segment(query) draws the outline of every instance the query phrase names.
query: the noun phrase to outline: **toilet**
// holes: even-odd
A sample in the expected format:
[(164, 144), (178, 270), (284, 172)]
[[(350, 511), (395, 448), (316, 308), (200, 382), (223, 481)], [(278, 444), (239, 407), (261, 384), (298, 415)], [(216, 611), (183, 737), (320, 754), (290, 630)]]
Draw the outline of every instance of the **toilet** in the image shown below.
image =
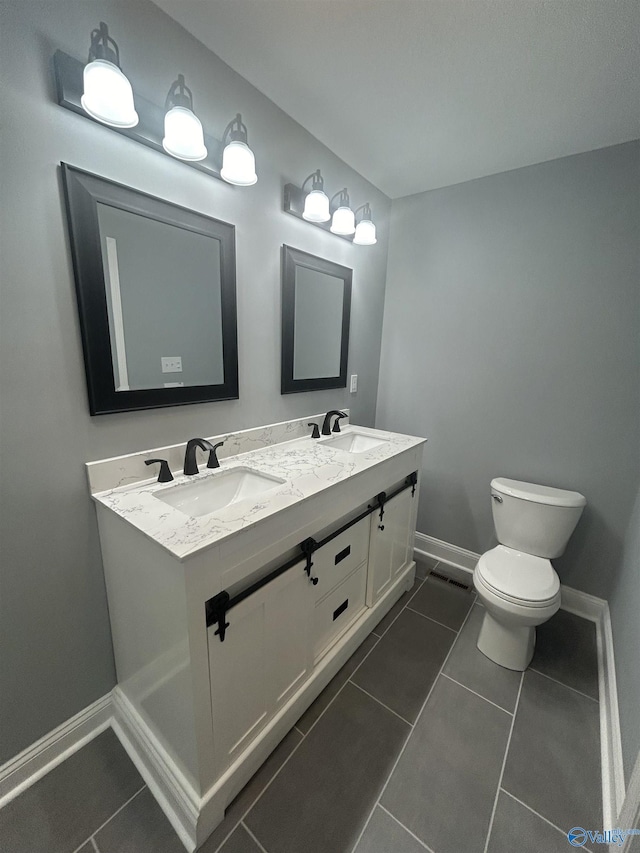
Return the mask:
[(560, 607), (560, 582), (550, 560), (561, 555), (578, 522), (586, 503), (585, 497), (579, 493), (503, 478), (491, 480), (491, 493), (494, 524), (499, 545), (481, 555), (474, 572), (473, 581), (480, 600), (486, 610), (477, 643), (478, 648), (487, 658), (508, 669), (522, 671), (526, 669), (533, 656), (537, 626), (551, 618)]

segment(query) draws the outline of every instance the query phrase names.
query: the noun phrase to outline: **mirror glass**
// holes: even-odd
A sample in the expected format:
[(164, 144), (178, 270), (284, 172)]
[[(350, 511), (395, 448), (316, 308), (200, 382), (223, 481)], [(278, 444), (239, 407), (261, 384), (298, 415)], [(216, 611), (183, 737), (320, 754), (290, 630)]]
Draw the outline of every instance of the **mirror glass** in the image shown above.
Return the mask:
[(220, 268), (220, 245), (218, 240), (100, 203), (97, 205), (106, 292), (115, 387), (118, 392), (140, 389), (221, 384), (224, 377), (223, 363)]
[(284, 245), (283, 254), (282, 387), (282, 393), (342, 387), (346, 385), (352, 270)]
[(63, 171), (91, 415), (233, 398), (238, 397), (234, 226), (222, 222), (63, 164)]

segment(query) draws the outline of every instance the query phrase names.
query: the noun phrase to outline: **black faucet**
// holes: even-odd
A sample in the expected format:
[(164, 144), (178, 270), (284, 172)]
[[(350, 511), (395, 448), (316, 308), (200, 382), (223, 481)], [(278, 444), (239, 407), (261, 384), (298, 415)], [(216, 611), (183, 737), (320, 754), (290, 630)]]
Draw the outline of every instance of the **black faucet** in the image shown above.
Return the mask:
[[(347, 417), (346, 413), (338, 410), (330, 410), (325, 416), (322, 428), (322, 435), (331, 435), (331, 418), (336, 415), (340, 418)], [(338, 420), (336, 422), (334, 429), (335, 432), (340, 432)]]
[(315, 422), (310, 422), (307, 426), (313, 427), (311, 435), (311, 438), (316, 439), (320, 438), (320, 434), (318, 424)]
[(216, 452), (218, 448), (222, 446), (225, 442), (218, 442), (215, 446), (205, 439), (197, 438), (193, 438), (188, 441), (186, 447), (184, 467), (183, 471), (185, 475), (196, 475), (199, 471), (196, 459), (196, 450), (199, 446), (203, 450), (209, 451), (209, 456), (207, 464), (207, 468), (216, 468), (220, 467)]

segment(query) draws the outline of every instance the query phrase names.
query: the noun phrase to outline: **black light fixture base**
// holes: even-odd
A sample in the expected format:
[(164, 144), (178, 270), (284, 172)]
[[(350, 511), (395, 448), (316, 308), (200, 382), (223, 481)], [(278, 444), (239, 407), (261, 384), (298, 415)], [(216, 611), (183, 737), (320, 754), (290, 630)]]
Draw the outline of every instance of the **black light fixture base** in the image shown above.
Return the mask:
[(135, 108), (139, 117), (139, 122), (134, 128), (117, 128), (98, 121), (90, 116), (81, 105), (84, 83), (83, 79), (84, 63), (58, 49), (53, 57), (58, 104), (107, 129), (128, 137), (157, 151), (173, 160), (222, 180), (220, 173), (222, 158), (223, 146), (221, 141), (205, 134), (205, 143), (208, 153), (207, 159), (197, 161), (188, 161), (173, 157), (166, 152), (163, 147), (165, 109), (135, 94)]
[[(284, 187), (284, 198), (283, 207), (284, 211), (304, 221), (308, 224), (319, 228), (339, 238), (351, 243), (353, 242), (353, 235), (348, 236), (336, 234), (330, 231), (331, 221), (323, 222), (315, 222), (304, 219), (303, 214), (305, 199), (308, 191), (304, 190), (294, 184), (288, 183)], [(331, 211), (333, 214), (334, 206)]]

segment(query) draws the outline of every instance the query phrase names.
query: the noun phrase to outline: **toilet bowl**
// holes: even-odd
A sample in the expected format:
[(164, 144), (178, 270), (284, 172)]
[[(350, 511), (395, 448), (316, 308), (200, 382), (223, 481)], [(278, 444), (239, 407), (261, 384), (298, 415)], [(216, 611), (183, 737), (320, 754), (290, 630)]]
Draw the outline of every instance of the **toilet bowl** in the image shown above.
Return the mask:
[(491, 482), (494, 524), (500, 545), (482, 554), (474, 571), (473, 580), (479, 598), (486, 610), (476, 646), (486, 657), (506, 668), (519, 671), (525, 670), (534, 655), (536, 627), (551, 618), (560, 607), (560, 582), (550, 560), (562, 554), (586, 504), (585, 498), (579, 493), (498, 477)]

